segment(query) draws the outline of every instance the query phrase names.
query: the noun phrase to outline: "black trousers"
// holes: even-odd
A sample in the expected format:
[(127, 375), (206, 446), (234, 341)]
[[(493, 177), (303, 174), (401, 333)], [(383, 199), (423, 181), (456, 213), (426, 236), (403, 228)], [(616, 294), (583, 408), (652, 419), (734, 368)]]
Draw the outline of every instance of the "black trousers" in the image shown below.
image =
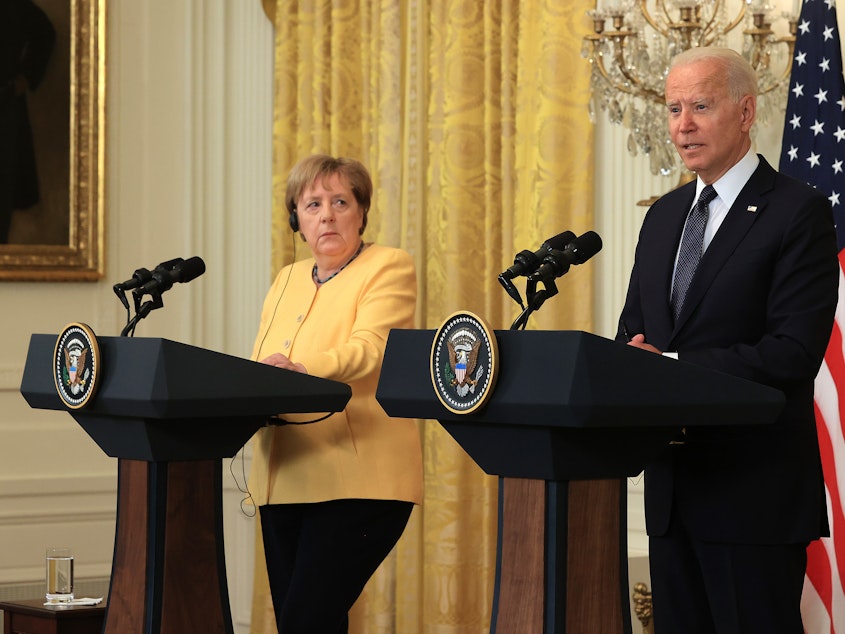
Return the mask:
[(765, 545), (704, 542), (691, 537), (675, 513), (666, 536), (650, 537), (649, 544), (655, 634), (803, 634), (800, 607), (806, 563), (806, 543)]
[(266, 505), (259, 509), (270, 588), (279, 634), (345, 634), (348, 629), (348, 612), (372, 575), (394, 546), (405, 529), (414, 503), (390, 500), (346, 499), (315, 503)]

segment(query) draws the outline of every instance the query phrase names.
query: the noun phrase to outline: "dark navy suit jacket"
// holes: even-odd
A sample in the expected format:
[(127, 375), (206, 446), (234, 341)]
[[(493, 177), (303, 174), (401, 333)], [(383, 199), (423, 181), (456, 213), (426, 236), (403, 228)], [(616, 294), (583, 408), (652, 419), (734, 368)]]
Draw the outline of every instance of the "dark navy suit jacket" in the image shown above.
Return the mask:
[(677, 323), (673, 323), (669, 299), (674, 262), (686, 216), (696, 194), (694, 181), (665, 195), (650, 208), (641, 228), (630, 284), (620, 321), (630, 334), (642, 333), (658, 350), (678, 352), (680, 363), (692, 363), (778, 388), (786, 394), (786, 406), (772, 425), (710, 426), (687, 429), (685, 445), (667, 447), (659, 459), (645, 469), (646, 524), (649, 535), (662, 535), (667, 529), (673, 502), (692, 534), (699, 539), (740, 543), (802, 543), (829, 533), (814, 414), (813, 383), (830, 336), (837, 299), (839, 271), (831, 205), (821, 192), (779, 173), (761, 157), (760, 165), (742, 190), (702, 258)]

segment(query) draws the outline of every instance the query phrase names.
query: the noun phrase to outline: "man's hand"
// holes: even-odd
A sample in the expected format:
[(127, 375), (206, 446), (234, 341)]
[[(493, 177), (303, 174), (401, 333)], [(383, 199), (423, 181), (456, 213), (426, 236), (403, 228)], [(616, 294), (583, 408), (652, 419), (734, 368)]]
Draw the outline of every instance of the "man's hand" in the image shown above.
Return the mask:
[(645, 342), (645, 336), (642, 334), (635, 334), (631, 339), (627, 344), (627, 345), (658, 354), (662, 354), (662, 352), (655, 347)]

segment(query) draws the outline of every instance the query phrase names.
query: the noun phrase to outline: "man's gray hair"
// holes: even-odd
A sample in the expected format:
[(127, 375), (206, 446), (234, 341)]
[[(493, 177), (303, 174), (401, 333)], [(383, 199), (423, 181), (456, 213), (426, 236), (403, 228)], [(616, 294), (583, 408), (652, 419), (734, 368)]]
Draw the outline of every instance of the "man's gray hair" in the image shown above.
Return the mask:
[(734, 102), (738, 102), (744, 95), (751, 94), (756, 98), (758, 94), (758, 86), (756, 73), (748, 61), (741, 55), (732, 49), (715, 47), (693, 47), (675, 56), (671, 61), (670, 69), (705, 60), (715, 60), (723, 67), (727, 78), (729, 95)]

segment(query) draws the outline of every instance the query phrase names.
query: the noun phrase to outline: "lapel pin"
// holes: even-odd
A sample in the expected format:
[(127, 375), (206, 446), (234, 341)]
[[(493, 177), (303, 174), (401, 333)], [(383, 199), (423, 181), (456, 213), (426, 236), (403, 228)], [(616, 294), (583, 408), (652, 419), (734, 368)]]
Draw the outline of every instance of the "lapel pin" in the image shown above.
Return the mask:
[(757, 206), (751, 205), (750, 204), (747, 208), (747, 211), (753, 213), (757, 211)]

